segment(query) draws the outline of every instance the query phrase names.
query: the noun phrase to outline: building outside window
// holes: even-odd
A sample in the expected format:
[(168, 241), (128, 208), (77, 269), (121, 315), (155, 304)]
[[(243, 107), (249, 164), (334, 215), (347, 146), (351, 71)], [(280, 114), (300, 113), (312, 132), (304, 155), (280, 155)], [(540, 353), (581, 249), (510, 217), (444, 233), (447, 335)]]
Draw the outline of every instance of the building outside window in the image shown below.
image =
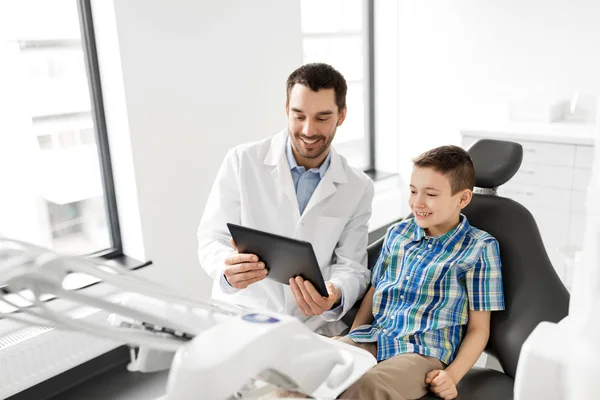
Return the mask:
[(372, 9), (372, 0), (301, 0), (301, 20), (303, 39), (303, 63), (324, 62), (331, 65), (342, 73), (347, 80), (348, 88), (347, 102), (348, 114), (346, 121), (338, 130), (333, 143), (338, 151), (346, 157), (352, 166), (370, 171), (374, 167), (373, 152), (373, 128), (371, 111), (372, 87), (371, 71), (372, 67), (371, 31)]
[(120, 252), (120, 244), (106, 139), (90, 13), (89, 1), (65, 0), (11, 0), (0, 2), (0, 183), (3, 189), (0, 199), (0, 235), (27, 241), (63, 252), (80, 254)]

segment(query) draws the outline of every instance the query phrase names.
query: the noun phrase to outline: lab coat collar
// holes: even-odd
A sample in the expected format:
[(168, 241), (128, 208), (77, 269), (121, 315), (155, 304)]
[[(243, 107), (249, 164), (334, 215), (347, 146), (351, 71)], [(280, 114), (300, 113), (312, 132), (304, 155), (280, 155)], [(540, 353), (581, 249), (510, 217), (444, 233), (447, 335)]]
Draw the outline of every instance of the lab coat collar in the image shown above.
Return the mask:
[[(271, 174), (273, 178), (298, 211), (297, 217), (300, 218), (298, 202), (291, 175), (290, 167), (285, 154), (285, 148), (288, 132), (286, 128), (272, 138), (270, 146), (264, 161), (264, 165), (275, 166)], [(331, 154), (330, 165), (327, 171), (321, 180), (305, 209), (302, 216), (306, 215), (311, 209), (324, 200), (334, 194), (337, 190), (335, 183), (346, 183), (348, 180), (341, 158), (332, 146), (330, 149)]]
[[(270, 146), (264, 161), (265, 165), (281, 167), (281, 163), (285, 163), (285, 167), (289, 169), (289, 167), (285, 153), (285, 147), (288, 136), (287, 128), (277, 134), (272, 138)], [(330, 165), (322, 179), (326, 179), (329, 175), (333, 183), (346, 183), (348, 180), (341, 158), (332, 145), (330, 148)]]

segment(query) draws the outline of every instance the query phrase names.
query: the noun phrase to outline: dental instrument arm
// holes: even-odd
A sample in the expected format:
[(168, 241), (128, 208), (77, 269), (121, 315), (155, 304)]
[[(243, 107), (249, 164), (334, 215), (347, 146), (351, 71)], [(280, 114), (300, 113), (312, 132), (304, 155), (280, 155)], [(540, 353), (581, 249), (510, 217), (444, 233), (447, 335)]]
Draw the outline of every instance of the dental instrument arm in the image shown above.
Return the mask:
[[(334, 398), (375, 364), (375, 359), (367, 352), (315, 334), (294, 317), (272, 313), (259, 312), (223, 303), (191, 300), (177, 295), (154, 282), (143, 279), (126, 269), (81, 257), (62, 255), (31, 244), (0, 237), (0, 286), (13, 297), (5, 296), (0, 300), (6, 303), (0, 316), (30, 324), (38, 324), (83, 332), (141, 348), (131, 369), (146, 371), (157, 369), (143, 364), (156, 362), (156, 358), (140, 359), (140, 354), (150, 351), (175, 354), (171, 364), (165, 400), (173, 400), (201, 395), (202, 398), (229, 399), (243, 387), (257, 379), (271, 383), (283, 388), (300, 391), (318, 397)], [(118, 301), (91, 296), (83, 290), (65, 290), (64, 280), (73, 272), (87, 274), (126, 293), (125, 300)], [(54, 297), (78, 304), (108, 311), (111, 315), (106, 323), (91, 323), (56, 311), (43, 300)], [(163, 367), (169, 367), (171, 357), (162, 358)], [(21, 297), (20, 302), (10, 300)]]

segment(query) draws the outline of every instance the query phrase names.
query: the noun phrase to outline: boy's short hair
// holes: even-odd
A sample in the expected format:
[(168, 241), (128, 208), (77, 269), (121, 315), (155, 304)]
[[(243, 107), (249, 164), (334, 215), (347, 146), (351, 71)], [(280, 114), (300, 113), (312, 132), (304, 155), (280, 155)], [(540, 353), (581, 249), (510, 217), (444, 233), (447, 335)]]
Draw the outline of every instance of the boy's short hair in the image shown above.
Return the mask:
[(286, 82), (287, 94), (287, 102), (289, 103), (290, 92), (295, 84), (301, 84), (316, 92), (321, 89), (333, 89), (335, 94), (335, 100), (339, 112), (346, 106), (347, 84), (343, 75), (330, 65), (323, 63), (310, 63), (302, 66), (291, 73)]
[(475, 183), (475, 172), (473, 163), (471, 158), (467, 151), (457, 146), (449, 145), (435, 148), (425, 152), (413, 159), (414, 167), (427, 167), (445, 175), (449, 178), (453, 195), (462, 190), (466, 189), (473, 190)]

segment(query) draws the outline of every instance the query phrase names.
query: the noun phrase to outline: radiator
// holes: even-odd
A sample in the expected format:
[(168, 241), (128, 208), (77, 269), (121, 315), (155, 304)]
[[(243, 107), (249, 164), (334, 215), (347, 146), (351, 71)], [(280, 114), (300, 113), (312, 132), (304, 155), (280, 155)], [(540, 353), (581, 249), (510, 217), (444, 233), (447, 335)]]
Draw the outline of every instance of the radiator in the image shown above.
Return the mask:
[[(3, 334), (0, 338), (0, 399), (6, 398), (66, 371), (107, 352), (121, 345), (120, 343), (81, 333), (40, 326), (24, 326), (8, 320), (1, 320)], [(106, 322), (107, 313), (94, 308), (84, 307), (69, 313), (70, 317), (75, 319), (82, 318), (91, 322)]]

